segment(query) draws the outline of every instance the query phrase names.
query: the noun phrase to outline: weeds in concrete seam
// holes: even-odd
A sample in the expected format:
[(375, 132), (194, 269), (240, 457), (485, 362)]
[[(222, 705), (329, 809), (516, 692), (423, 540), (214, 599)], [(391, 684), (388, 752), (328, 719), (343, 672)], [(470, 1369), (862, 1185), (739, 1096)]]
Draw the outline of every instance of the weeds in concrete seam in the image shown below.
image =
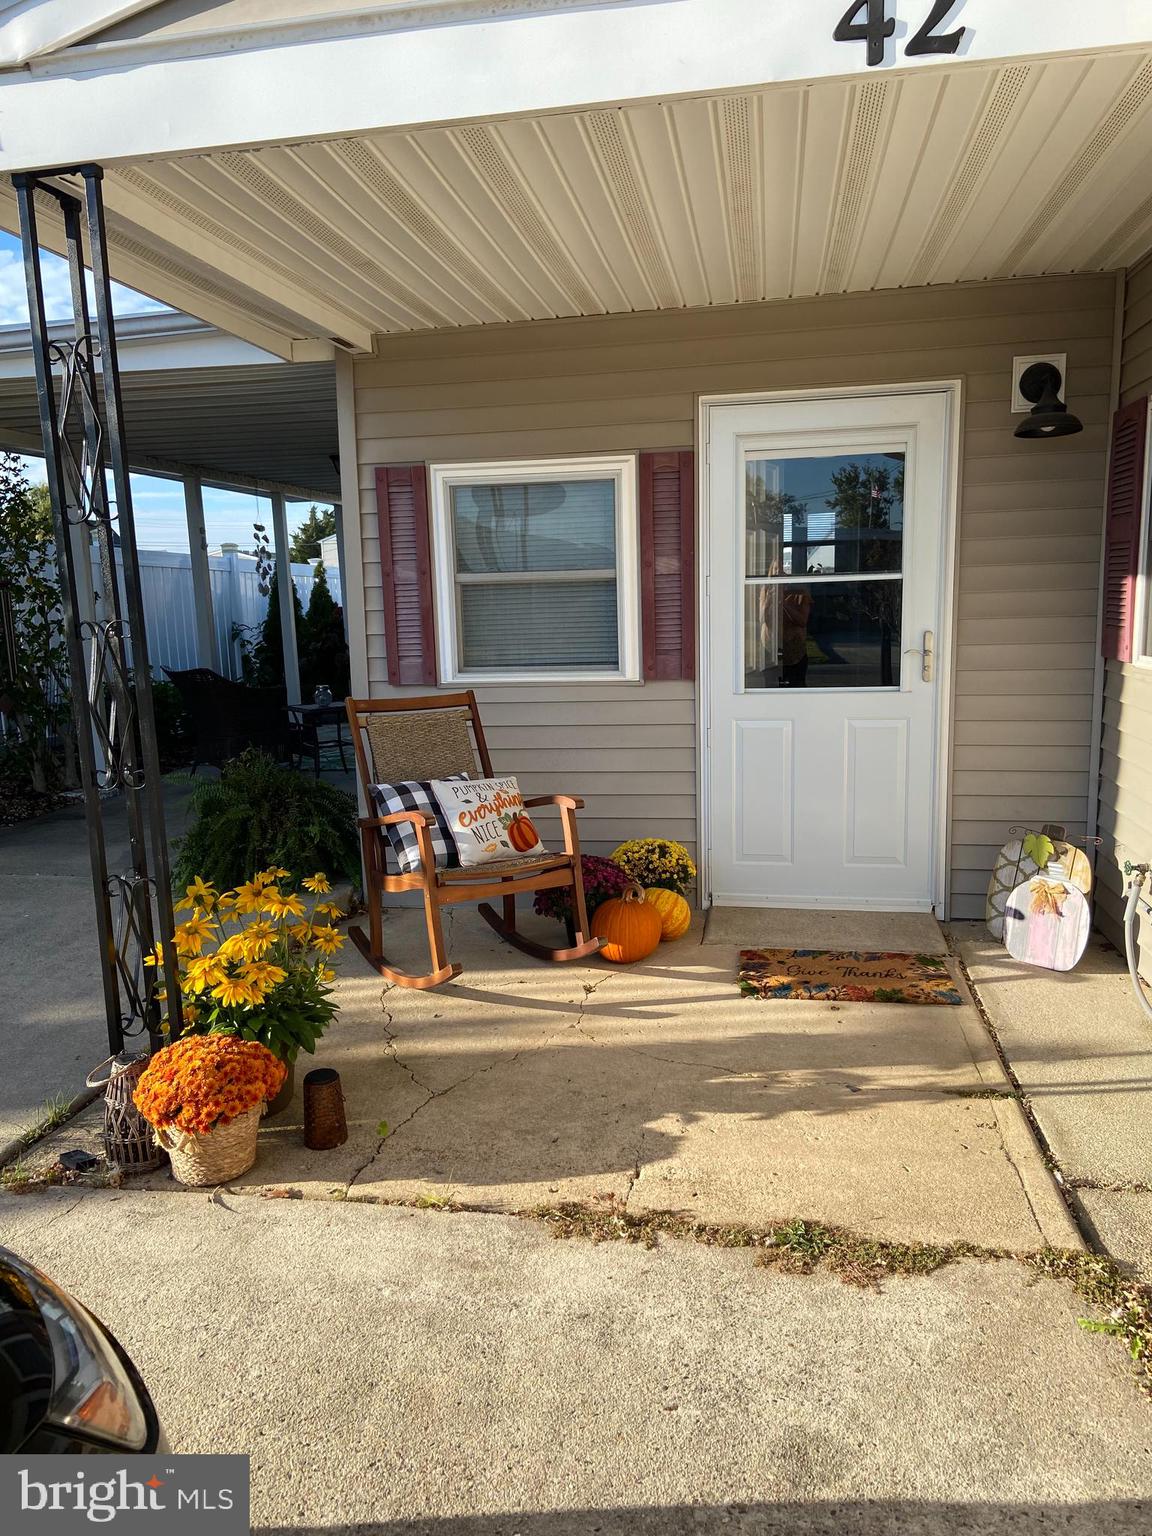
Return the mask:
[(903, 1243), (865, 1237), (817, 1223), (795, 1220), (771, 1230), (769, 1243), (757, 1254), (757, 1264), (777, 1267), (791, 1273), (811, 1273), (819, 1267), (826, 1268), (846, 1284), (877, 1291), (885, 1275), (928, 1275), (960, 1259), (989, 1260), (1007, 1257), (1006, 1252), (962, 1242), (943, 1245), (914, 1242)]
[(424, 1193), (415, 1197), (411, 1203), (417, 1209), (453, 1210), (458, 1211), (463, 1209), (454, 1198), (454, 1192), (450, 1190), (444, 1194)]
[(28, 1164), (17, 1158), (0, 1168), (0, 1187), (10, 1192), (22, 1193), (29, 1187), (36, 1176)]
[(82, 1173), (63, 1169), (58, 1164), (36, 1168), (18, 1158), (0, 1167), (0, 1191), (12, 1194), (25, 1194), (56, 1186), (76, 1186), (86, 1188), (120, 1188), (123, 1184), (123, 1176), (119, 1170), (106, 1166)]
[(1104, 1334), (1118, 1339), (1123, 1343), (1136, 1367), (1141, 1391), (1152, 1397), (1152, 1286), (1127, 1274), (1108, 1256), (1071, 1250), (1046, 1249), (1034, 1254), (1019, 1255), (1020, 1262), (1037, 1273), (1070, 1284), (1077, 1295), (1106, 1312), (1104, 1319), (1080, 1318), (1080, 1326), (1088, 1332)]
[(993, 1089), (974, 1089), (970, 1088), (946, 1089), (941, 1090), (944, 1095), (954, 1097), (973, 1100), (1000, 1100), (1016, 1102), (1021, 1102), (1021, 1095), (1016, 1092)]
[(524, 1213), (546, 1224), (555, 1238), (584, 1238), (594, 1242), (625, 1241), (654, 1248), (662, 1235), (720, 1247), (755, 1249), (755, 1264), (794, 1274), (808, 1275), (822, 1269), (838, 1276), (844, 1284), (875, 1291), (886, 1276), (928, 1275), (960, 1260), (1016, 1260), (1032, 1272), (1070, 1285), (1079, 1297), (1104, 1311), (1105, 1318), (1078, 1318), (1081, 1328), (1120, 1339), (1137, 1368), (1139, 1390), (1152, 1397), (1152, 1286), (1129, 1275), (1105, 1255), (1051, 1248), (1021, 1253), (962, 1242), (948, 1244), (904, 1243), (865, 1237), (821, 1223), (795, 1219), (761, 1231), (745, 1227), (707, 1225), (670, 1212), (631, 1213), (614, 1209), (595, 1210), (572, 1203), (540, 1208)]
[(72, 1100), (66, 1094), (58, 1093), (48, 1097), (41, 1106), (34, 1121), (20, 1133), (19, 1139), (24, 1146), (29, 1146), (69, 1120)]
[(891, 1242), (863, 1237), (824, 1224), (797, 1219), (766, 1229), (703, 1224), (670, 1212), (631, 1214), (622, 1210), (595, 1210), (570, 1203), (556, 1207), (539, 1207), (528, 1213), (548, 1226), (555, 1237), (584, 1237), (594, 1242), (621, 1240), (655, 1247), (659, 1236), (670, 1236), (718, 1247), (756, 1249), (756, 1264), (798, 1274), (809, 1274), (822, 1267), (838, 1275), (844, 1283), (875, 1290), (885, 1275), (928, 1274), (960, 1258), (987, 1259), (1008, 1257), (1007, 1253), (964, 1243), (945, 1245)]
[(621, 1240), (641, 1244), (650, 1249), (656, 1248), (659, 1236), (675, 1237), (712, 1246), (735, 1248), (755, 1247), (764, 1240), (763, 1235), (739, 1226), (726, 1227), (702, 1224), (672, 1212), (652, 1212), (632, 1214), (621, 1208), (591, 1208), (570, 1201), (556, 1206), (538, 1206), (521, 1214), (545, 1223), (556, 1238), (584, 1238), (593, 1242)]
[(1152, 1185), (1136, 1180), (1128, 1180), (1103, 1182), (1087, 1177), (1070, 1176), (1064, 1179), (1066, 1187), (1074, 1192), (1082, 1190), (1111, 1193), (1144, 1194), (1152, 1194)]

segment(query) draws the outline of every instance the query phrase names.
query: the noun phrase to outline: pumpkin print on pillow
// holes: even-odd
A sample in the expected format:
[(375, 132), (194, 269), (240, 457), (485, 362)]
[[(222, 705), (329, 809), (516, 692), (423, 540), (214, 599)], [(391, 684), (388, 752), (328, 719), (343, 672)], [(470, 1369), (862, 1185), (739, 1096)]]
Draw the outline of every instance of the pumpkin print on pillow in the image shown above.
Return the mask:
[(457, 850), (462, 868), (475, 868), (540, 855), (546, 852), (533, 823), (526, 813), (517, 781), (514, 777), (462, 780), (432, 780), (431, 790), (443, 813)]

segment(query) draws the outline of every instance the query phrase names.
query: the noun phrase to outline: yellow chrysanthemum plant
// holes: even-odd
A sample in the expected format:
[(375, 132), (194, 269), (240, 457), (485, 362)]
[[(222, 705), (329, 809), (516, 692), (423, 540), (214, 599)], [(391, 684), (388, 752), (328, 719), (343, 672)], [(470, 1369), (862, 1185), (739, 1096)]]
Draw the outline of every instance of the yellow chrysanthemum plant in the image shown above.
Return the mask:
[[(198, 876), (186, 889), (186, 895), (175, 904), (175, 912), (191, 914), (176, 926), (174, 936), (185, 1035), (217, 1033), (260, 1042), (285, 1063), (292, 1064), (301, 1048), (310, 1054), (337, 1011), (330, 984), (336, 975), (327, 962), (346, 940), (334, 925), (344, 912), (330, 897), (331, 883), (322, 871), (300, 881), (306, 895), (285, 885), (290, 873), (279, 867), (261, 871), (237, 888), (222, 893)], [(144, 963), (159, 968), (164, 963), (161, 944)]]
[(610, 856), (612, 861), (642, 888), (671, 890), (682, 897), (697, 876), (697, 869), (686, 848), (676, 841), (657, 838), (644, 838), (627, 841), (618, 846)]

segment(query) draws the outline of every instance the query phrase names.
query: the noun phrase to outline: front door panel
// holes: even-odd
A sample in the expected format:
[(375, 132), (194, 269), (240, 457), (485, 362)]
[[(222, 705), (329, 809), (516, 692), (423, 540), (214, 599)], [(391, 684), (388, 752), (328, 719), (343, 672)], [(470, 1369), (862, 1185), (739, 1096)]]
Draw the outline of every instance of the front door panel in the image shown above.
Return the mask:
[(710, 873), (716, 903), (929, 909), (933, 905), (942, 566), (950, 394), (926, 393), (715, 406), (707, 412), (708, 611), (706, 637)]

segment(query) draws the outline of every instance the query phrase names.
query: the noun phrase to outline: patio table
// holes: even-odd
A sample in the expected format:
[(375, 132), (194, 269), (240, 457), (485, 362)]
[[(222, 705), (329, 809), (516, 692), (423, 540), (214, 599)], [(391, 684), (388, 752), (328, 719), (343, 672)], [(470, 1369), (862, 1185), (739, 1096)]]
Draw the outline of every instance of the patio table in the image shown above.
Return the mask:
[[(311, 756), (315, 777), (319, 777), (321, 766), (321, 754), (326, 750), (338, 752), (342, 770), (347, 771), (344, 729), (347, 717), (344, 704), (291, 704), (287, 706), (291, 726), (295, 761), (294, 766), (300, 766), (305, 754)], [(335, 735), (322, 736), (321, 732), (335, 726)]]

